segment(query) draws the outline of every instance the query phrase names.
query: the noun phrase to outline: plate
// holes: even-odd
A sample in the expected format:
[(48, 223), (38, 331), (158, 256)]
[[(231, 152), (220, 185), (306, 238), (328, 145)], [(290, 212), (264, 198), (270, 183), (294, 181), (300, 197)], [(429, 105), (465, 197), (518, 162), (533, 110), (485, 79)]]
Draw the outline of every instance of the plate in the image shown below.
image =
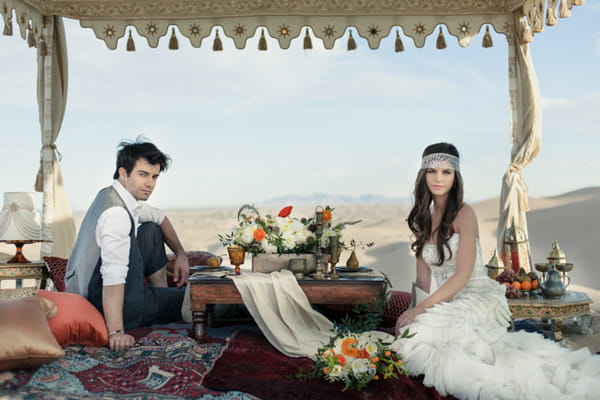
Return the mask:
[(205, 271), (227, 271), (232, 270), (232, 267), (221, 266), (215, 267), (208, 266), (204, 265), (198, 265), (190, 267), (190, 270), (194, 272)]
[(343, 272), (341, 273), (352, 272), (368, 272), (372, 271), (372, 268), (364, 266), (360, 266), (356, 268), (352, 268), (340, 266), (337, 266), (336, 269), (337, 272)]

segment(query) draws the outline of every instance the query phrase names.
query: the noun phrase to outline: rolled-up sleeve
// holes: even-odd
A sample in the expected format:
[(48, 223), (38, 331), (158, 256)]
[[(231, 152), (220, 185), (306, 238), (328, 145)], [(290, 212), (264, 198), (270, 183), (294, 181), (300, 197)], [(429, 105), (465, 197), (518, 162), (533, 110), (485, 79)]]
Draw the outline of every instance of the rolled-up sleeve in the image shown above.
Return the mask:
[(152, 222), (160, 225), (163, 221), (165, 217), (165, 213), (161, 210), (150, 205), (144, 202), (145, 203), (140, 203), (139, 214), (139, 222), (141, 223), (148, 222)]
[(122, 207), (112, 207), (103, 212), (99, 218), (96, 227), (96, 240), (99, 247), (102, 261), (100, 271), (103, 281), (103, 286), (111, 286), (125, 283), (129, 267), (130, 238), (131, 222), (128, 212)]

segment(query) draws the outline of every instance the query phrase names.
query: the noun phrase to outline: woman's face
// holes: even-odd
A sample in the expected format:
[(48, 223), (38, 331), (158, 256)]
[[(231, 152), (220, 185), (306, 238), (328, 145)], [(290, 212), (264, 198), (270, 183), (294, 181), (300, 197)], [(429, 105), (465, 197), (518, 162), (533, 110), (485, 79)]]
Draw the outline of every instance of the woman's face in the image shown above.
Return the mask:
[(448, 167), (431, 168), (427, 168), (426, 173), (426, 182), (429, 190), (433, 196), (444, 196), (448, 194), (452, 188), (454, 183), (455, 175), (455, 170), (448, 165)]

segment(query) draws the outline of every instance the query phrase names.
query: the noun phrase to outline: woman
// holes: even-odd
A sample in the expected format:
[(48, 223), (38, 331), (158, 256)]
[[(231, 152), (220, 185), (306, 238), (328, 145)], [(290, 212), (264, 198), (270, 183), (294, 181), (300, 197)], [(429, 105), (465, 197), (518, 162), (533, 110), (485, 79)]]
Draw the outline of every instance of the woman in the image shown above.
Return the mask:
[[(463, 184), (459, 168), (459, 153), (453, 144), (437, 143), (427, 147), (423, 153), (422, 164), (415, 183), (414, 196), (415, 203), (407, 220), (415, 239), (411, 247), (416, 254), (417, 266), (416, 290), (426, 292), (426, 298), (397, 318), (396, 331), (407, 329), (416, 335), (412, 338), (399, 340), (394, 343), (395, 348), (405, 359), (409, 369), (414, 375), (424, 374), (424, 383), (437, 389), (442, 395), (449, 394), (466, 399), (600, 399), (600, 357), (591, 355), (587, 349), (570, 351), (536, 333), (518, 332), (506, 332), (510, 322), (510, 313), (505, 296), (504, 286), (488, 278), (482, 260), (476, 216), (473, 209), (463, 201)], [(438, 287), (430, 294), (432, 274)]]

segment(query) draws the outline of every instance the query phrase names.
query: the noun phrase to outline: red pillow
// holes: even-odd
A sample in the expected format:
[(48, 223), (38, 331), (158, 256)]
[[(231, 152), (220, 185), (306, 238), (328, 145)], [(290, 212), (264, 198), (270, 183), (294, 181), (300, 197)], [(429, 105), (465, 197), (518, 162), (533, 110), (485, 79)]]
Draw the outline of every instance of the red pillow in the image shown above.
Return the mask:
[(48, 320), (48, 324), (53, 335), (61, 346), (76, 345), (99, 346), (108, 346), (108, 336), (107, 329), (104, 318), (100, 313), (85, 297), (73, 293), (38, 290), (38, 296), (51, 300), (57, 305), (57, 314)]
[(66, 292), (65, 280), (65, 276), (68, 259), (58, 257), (50, 256), (44, 256), (43, 259), (45, 263), (51, 279), (57, 291), (62, 292)]

